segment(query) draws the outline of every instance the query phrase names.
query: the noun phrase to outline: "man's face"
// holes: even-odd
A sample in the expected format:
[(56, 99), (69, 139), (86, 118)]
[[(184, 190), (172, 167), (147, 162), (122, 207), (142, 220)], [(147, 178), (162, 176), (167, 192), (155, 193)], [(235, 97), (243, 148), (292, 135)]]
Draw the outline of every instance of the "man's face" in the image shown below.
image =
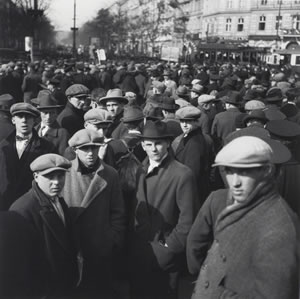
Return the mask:
[(41, 122), (43, 125), (50, 126), (54, 123), (57, 117), (57, 110), (55, 109), (43, 109), (40, 111), (41, 115)]
[(27, 113), (20, 113), (18, 114), (13, 116), (12, 119), (12, 123), (15, 125), (16, 129), (16, 133), (22, 135), (26, 136), (32, 133), (32, 131), (34, 124), (34, 116), (31, 115)]
[(58, 170), (42, 175), (38, 173), (39, 172), (34, 173), (34, 179), (38, 185), (41, 190), (47, 195), (51, 197), (53, 197), (58, 196), (61, 192), (64, 186), (65, 182), (65, 172), (63, 171)]
[(169, 141), (160, 139), (159, 140), (151, 139), (147, 139), (142, 142), (142, 146), (144, 150), (148, 156), (150, 160), (157, 162), (160, 162), (161, 160), (165, 155), (168, 151), (169, 145)]
[(90, 105), (91, 99), (87, 96), (78, 96), (76, 97), (74, 96), (69, 98), (69, 102), (76, 108), (82, 110), (88, 110)]
[(122, 108), (122, 104), (121, 104), (117, 101), (108, 101), (107, 100), (106, 107), (108, 111), (112, 116), (113, 117), (114, 117), (121, 112)]
[(261, 182), (264, 177), (264, 173), (265, 169), (264, 167), (246, 168), (241, 168), (225, 167), (225, 176), (234, 200), (237, 203), (242, 203), (246, 201), (259, 182)]
[(89, 145), (87, 146), (85, 146), (78, 148), (75, 149), (76, 154), (79, 159), (83, 164), (85, 167), (90, 168), (94, 166), (97, 162), (98, 160), (98, 156), (99, 146)]
[(180, 125), (182, 130), (184, 134), (188, 134), (190, 132), (196, 127), (197, 121), (198, 120), (180, 120)]

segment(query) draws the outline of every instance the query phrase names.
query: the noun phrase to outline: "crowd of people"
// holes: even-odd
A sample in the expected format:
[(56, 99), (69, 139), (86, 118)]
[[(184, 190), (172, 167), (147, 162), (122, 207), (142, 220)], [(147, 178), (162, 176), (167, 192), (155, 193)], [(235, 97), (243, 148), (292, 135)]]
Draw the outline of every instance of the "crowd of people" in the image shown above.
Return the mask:
[(282, 69), (274, 69), (264, 65), (225, 64), (211, 63), (189, 65), (170, 62), (161, 62), (107, 61), (97, 65), (73, 60), (59, 60), (50, 64), (45, 61), (38, 61), (27, 64), (19, 61), (1, 65), (0, 73), (0, 298), (94, 298), (177, 299), (180, 278), (188, 275), (195, 281), (193, 294), (185, 295), (194, 299), (243, 298), (298, 299), (300, 282), (299, 216), (300, 212), (300, 74)]

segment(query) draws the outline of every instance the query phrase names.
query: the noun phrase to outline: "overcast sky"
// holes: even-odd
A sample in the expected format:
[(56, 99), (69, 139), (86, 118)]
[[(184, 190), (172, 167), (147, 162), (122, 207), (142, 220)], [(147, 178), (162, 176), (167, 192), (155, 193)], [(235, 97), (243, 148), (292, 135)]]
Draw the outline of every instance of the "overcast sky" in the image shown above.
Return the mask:
[[(57, 30), (65, 30), (69, 31), (71, 27), (73, 27), (74, 2), (74, 0), (52, 0), (48, 2), (50, 3), (50, 7), (47, 13), (48, 16)], [(95, 16), (98, 10), (102, 8), (106, 8), (115, 2), (117, 0), (76, 0), (77, 13), (77, 17), (76, 26), (79, 27), (84, 23)]]

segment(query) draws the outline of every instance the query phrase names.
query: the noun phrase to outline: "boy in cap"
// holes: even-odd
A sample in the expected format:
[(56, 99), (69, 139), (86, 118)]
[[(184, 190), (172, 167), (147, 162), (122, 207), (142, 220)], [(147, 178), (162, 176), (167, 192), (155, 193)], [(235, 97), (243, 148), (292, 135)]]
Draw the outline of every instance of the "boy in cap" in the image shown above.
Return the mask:
[(34, 128), (35, 119), (40, 115), (39, 111), (31, 105), (26, 103), (17, 103), (11, 106), (10, 111), (15, 129), (11, 134), (1, 141), (0, 146), (0, 173), (1, 177), (0, 184), (0, 210), (7, 210), (13, 202), (31, 188), (32, 174), (29, 166), (32, 161), (39, 156), (46, 153), (53, 152), (54, 148), (52, 144), (45, 140), (40, 138)]
[(121, 248), (123, 244), (125, 225), (125, 212), (118, 174), (115, 169), (101, 161), (98, 156), (99, 147), (103, 142), (103, 138), (97, 132), (86, 129), (82, 129), (73, 135), (69, 141), (69, 145), (75, 149), (76, 157), (72, 162), (72, 166), (66, 176), (66, 181), (64, 189), (64, 197), (72, 213), (74, 237), (78, 248), (83, 258), (82, 280), (77, 293), (84, 298), (90, 298), (90, 296), (109, 295), (112, 290), (112, 269), (113, 253)]
[(81, 84), (73, 84), (67, 89), (65, 93), (68, 100), (66, 106), (58, 116), (57, 121), (59, 125), (67, 130), (71, 137), (74, 133), (83, 128), (84, 121), (83, 118), (84, 113), (88, 110), (91, 101), (89, 95), (89, 89), (85, 86)]
[(72, 164), (66, 159), (56, 154), (45, 154), (35, 159), (30, 165), (31, 170), (34, 175), (34, 179), (32, 183), (32, 187), (27, 193), (22, 196), (10, 207), (10, 211), (14, 211), (24, 217), (33, 228), (38, 241), (36, 250), (38, 251), (36, 258), (35, 264), (39, 272), (38, 282), (36, 282), (36, 286), (43, 296), (57, 295), (61, 296), (66, 295), (75, 287), (77, 278), (77, 263), (75, 251), (71, 242), (70, 230), (70, 220), (68, 214), (68, 208), (64, 200), (60, 195), (64, 186), (65, 178), (65, 174)]
[(190, 272), (196, 274), (200, 271), (194, 290), (193, 299), (226, 298), (244, 298), (255, 297), (279, 299), (284, 298), (298, 299), (299, 283), (299, 264), (297, 243), (299, 223), (295, 215), (280, 196), (275, 185), (276, 179), (275, 164), (282, 164), (290, 159), (290, 153), (286, 147), (275, 141), (262, 139), (252, 136), (243, 136), (235, 139), (226, 145), (216, 156), (215, 165), (224, 168), (228, 189), (223, 189), (211, 193), (199, 212), (188, 237), (187, 246), (187, 259)]
[(178, 282), (182, 259), (185, 249), (186, 238), (193, 220), (195, 209), (196, 182), (192, 172), (189, 168), (174, 159), (173, 155), (169, 154), (171, 137), (164, 122), (158, 121), (147, 121), (142, 134), (142, 146), (149, 159), (142, 167), (138, 178), (135, 213), (135, 219), (129, 246), (130, 259), (131, 283), (133, 298), (177, 298)]

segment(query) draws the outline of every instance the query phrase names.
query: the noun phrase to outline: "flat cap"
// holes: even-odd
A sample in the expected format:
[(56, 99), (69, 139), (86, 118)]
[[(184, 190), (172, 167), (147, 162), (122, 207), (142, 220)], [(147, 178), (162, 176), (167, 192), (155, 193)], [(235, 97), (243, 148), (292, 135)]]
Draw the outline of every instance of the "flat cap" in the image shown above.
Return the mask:
[(89, 90), (85, 85), (79, 84), (73, 84), (65, 91), (65, 95), (68, 96), (85, 96), (89, 95), (90, 91)]
[(199, 79), (193, 79), (191, 82), (192, 85), (199, 84), (200, 84), (201, 80)]
[(278, 137), (282, 139), (287, 139), (292, 138), (298, 136), (300, 136), (300, 127), (297, 123), (287, 120), (271, 120), (273, 121), (269, 121), (266, 125), (266, 129), (273, 135)]
[(215, 159), (215, 164), (212, 166), (225, 166), (239, 168), (248, 168), (259, 167), (271, 163), (276, 163), (280, 164), (286, 162), (290, 159), (291, 155), (289, 151), (285, 146), (280, 143), (270, 139), (269, 142), (260, 138), (252, 136), (242, 136), (234, 139), (222, 148), (222, 149), (217, 155)]
[(79, 148), (86, 146), (99, 146), (104, 143), (104, 138), (99, 135), (96, 131), (85, 129), (84, 129), (77, 131), (69, 140), (68, 144), (70, 145), (68, 146)]
[(201, 114), (201, 111), (197, 108), (193, 106), (186, 106), (181, 108), (176, 111), (176, 118), (178, 118), (180, 120), (195, 120), (199, 118)]
[(204, 87), (200, 84), (194, 84), (191, 90), (192, 91), (198, 94), (201, 94), (202, 90), (203, 92)]
[(89, 123), (93, 124), (106, 123), (112, 123), (112, 117), (110, 113), (107, 110), (98, 108), (94, 108), (89, 110), (84, 114), (84, 120)]
[(71, 166), (72, 165), (70, 161), (65, 158), (61, 156), (56, 154), (50, 153), (51, 154), (47, 154), (40, 156), (33, 161), (30, 165), (31, 170), (34, 172), (38, 172), (42, 175), (43, 175), (56, 171), (67, 171)]
[(214, 101), (216, 98), (215, 96), (206, 94), (202, 94), (204, 95), (200, 95), (198, 98), (198, 104), (207, 103)]
[(38, 117), (40, 114), (39, 110), (35, 108), (35, 107), (30, 104), (26, 103), (16, 103), (12, 105), (10, 109), (10, 112), (12, 116), (22, 113), (30, 114), (31, 115), (35, 117)]
[(261, 110), (265, 109), (265, 105), (262, 101), (256, 100), (251, 100), (246, 103), (244, 108), (249, 111), (256, 110)]
[(280, 72), (276, 74), (272, 77), (271, 76), (271, 81), (275, 81), (277, 82), (284, 81), (286, 77), (284, 73)]

